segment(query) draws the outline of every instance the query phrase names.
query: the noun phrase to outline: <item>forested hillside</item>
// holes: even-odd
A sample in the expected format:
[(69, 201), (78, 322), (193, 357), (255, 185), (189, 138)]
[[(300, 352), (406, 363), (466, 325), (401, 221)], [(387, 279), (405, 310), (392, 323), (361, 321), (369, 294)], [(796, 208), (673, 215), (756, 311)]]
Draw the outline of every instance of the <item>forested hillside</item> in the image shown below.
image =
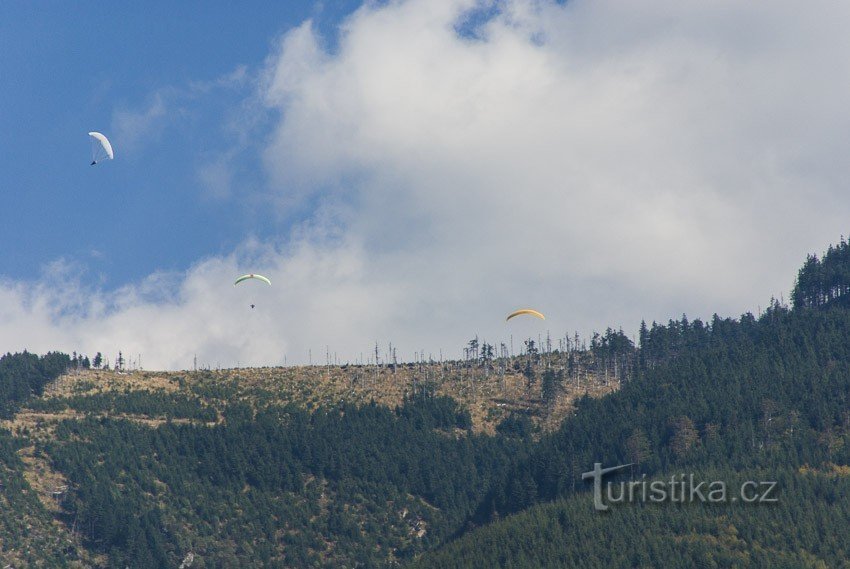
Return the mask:
[(819, 569), (847, 567), (850, 550), (846, 536), (850, 517), (850, 480), (848, 470), (818, 471), (780, 467), (739, 473), (728, 470), (698, 469), (698, 474), (712, 480), (725, 480), (732, 484), (742, 483), (751, 475), (768, 476), (783, 487), (775, 504), (679, 504), (619, 505), (606, 512), (593, 511), (591, 498), (585, 493), (535, 507), (470, 532), (437, 552), (424, 555), (414, 567), (435, 569), (487, 567), (538, 568), (580, 567), (584, 568), (633, 567), (706, 568), (721, 567), (752, 568)]
[[(20, 437), (13, 437), (6, 431), (0, 430), (0, 559), (4, 566), (85, 567), (90, 559), (85, 550), (81, 550), (52, 512), (45, 507), (27, 480), (25, 474), (27, 467), (25, 461), (31, 455), (26, 451), (27, 441)], [(43, 388), (67, 369), (71, 359), (65, 354), (53, 353), (41, 357), (25, 352), (20, 354), (0, 356), (0, 407), (4, 416), (11, 417), (20, 404), (41, 393)]]
[[(696, 567), (841, 567), (850, 555), (850, 329), (850, 315), (841, 291), (850, 290), (848, 246), (843, 242), (820, 258), (811, 257), (799, 273), (791, 308), (773, 300), (765, 313), (737, 318), (681, 319), (641, 326), (638, 347), (612, 329), (588, 342), (566, 341), (553, 350), (530, 344), (519, 357), (488, 357), (474, 339), (463, 361), (407, 364), (164, 373), (82, 370), (78, 356), (17, 354), (0, 358), (5, 431), (0, 434), (2, 470), (2, 560), (14, 566), (246, 567), (374, 567), (412, 565), (419, 567)], [(614, 482), (666, 480), (687, 473), (699, 480), (723, 480), (732, 490), (747, 481), (776, 481), (775, 503), (673, 503), (616, 503), (606, 513), (593, 510), (592, 485), (581, 477), (595, 465), (632, 464), (609, 479)]]
[[(507, 475), (505, 485), (493, 491), (492, 511), (502, 514), (517, 511), (540, 500), (550, 500), (571, 492), (577, 477), (598, 461), (616, 464), (637, 463), (637, 472), (652, 474), (685, 467), (740, 468), (832, 463), (849, 464), (850, 446), (843, 444), (850, 433), (850, 313), (844, 309), (791, 311), (774, 303), (758, 320), (749, 314), (737, 320), (715, 318), (708, 324), (682, 320), (649, 329), (642, 338), (640, 379), (624, 385), (620, 391), (605, 398), (579, 400), (576, 416), (567, 420), (556, 434), (544, 438), (533, 450), (528, 462)], [(510, 490), (523, 480), (528, 488), (520, 493)]]
[[(606, 398), (579, 400), (576, 415), (533, 447), (528, 458), (513, 465), (488, 495), (476, 517), (477, 524), (491, 524), (421, 560), (421, 567), (559, 567), (573, 564), (590, 567), (664, 566), (831, 567), (848, 566), (850, 547), (845, 537), (850, 528), (850, 313), (840, 299), (850, 283), (848, 246), (843, 242), (820, 259), (811, 256), (799, 274), (792, 310), (775, 301), (757, 318), (748, 313), (736, 320), (715, 316), (708, 322), (683, 319), (641, 328), (637, 379)], [(748, 480), (778, 480), (776, 504), (618, 504), (613, 512), (594, 512), (589, 485), (580, 476), (598, 461), (607, 466), (632, 463), (623, 480), (665, 480), (679, 473), (694, 473), (698, 480), (724, 480), (732, 487)], [(534, 506), (556, 500), (555, 506)], [(499, 522), (505, 515), (523, 511)]]
[[(175, 567), (188, 558), (194, 567), (244, 566), (253, 562), (268, 566), (379, 566), (404, 564), (463, 530), (498, 475), (526, 454), (535, 437), (554, 427), (570, 411), (577, 396), (611, 393), (631, 371), (622, 364), (635, 350), (628, 341), (620, 354), (609, 345), (622, 334), (611, 331), (584, 346), (575, 343), (569, 351), (539, 350), (530, 339), (522, 356), (498, 359), (472, 339), (464, 361), (350, 366), (246, 369), (161, 373), (92, 368), (101, 357), (63, 356), (68, 373), (24, 397), (16, 399), (4, 424), (15, 446), (21, 491), (32, 498), (33, 515), (54, 525), (39, 531), (68, 546), (67, 561), (87, 566)], [(6, 561), (25, 559), (19, 546), (5, 550)]]

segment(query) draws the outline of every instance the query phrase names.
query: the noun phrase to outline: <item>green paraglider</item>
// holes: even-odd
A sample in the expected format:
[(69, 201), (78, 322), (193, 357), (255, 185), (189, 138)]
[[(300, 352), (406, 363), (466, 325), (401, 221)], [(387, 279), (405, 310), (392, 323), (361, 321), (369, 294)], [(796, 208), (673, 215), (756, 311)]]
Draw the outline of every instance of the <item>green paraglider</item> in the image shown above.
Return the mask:
[(248, 274), (238, 277), (234, 283), (234, 287), (235, 286), (243, 282), (248, 280), (253, 279), (259, 280), (271, 286), (271, 281), (266, 277), (262, 275), (251, 273), (253, 274)]
[[(234, 287), (240, 284), (250, 280), (256, 280), (271, 286), (271, 281), (267, 277), (257, 274), (251, 273), (240, 276), (236, 279), (234, 283)], [(255, 308), (255, 305), (253, 302), (250, 305), (251, 310)]]

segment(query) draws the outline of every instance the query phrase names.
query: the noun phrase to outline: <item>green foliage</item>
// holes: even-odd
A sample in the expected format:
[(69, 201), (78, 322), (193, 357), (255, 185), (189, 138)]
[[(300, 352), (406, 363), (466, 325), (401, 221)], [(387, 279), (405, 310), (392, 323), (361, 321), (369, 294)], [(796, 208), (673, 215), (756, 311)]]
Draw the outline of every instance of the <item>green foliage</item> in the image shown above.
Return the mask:
[(837, 246), (831, 245), (821, 260), (815, 255), (808, 256), (804, 265), (799, 271), (792, 295), (793, 308), (807, 308), (820, 307), (836, 301), (840, 301), (846, 304), (847, 293), (850, 292), (850, 245), (842, 238)]
[[(777, 307), (757, 320), (748, 314), (737, 320), (714, 318), (710, 325), (682, 320), (648, 330), (641, 350), (646, 365), (639, 378), (625, 384), (620, 391), (602, 399), (584, 398), (578, 401), (576, 416), (567, 419), (559, 432), (545, 438), (532, 451), (527, 464), (517, 468), (531, 473), (537, 493), (519, 502), (509, 489), (516, 472), (505, 473), (502, 485), (494, 489), (491, 498), (499, 515), (517, 511), (543, 500), (552, 500), (573, 492), (576, 463), (586, 470), (599, 460), (609, 464), (628, 463), (636, 450), (627, 443), (638, 428), (645, 439), (642, 468), (648, 473), (702, 464), (740, 469), (757, 465), (850, 463), (850, 446), (842, 443), (850, 434), (847, 416), (850, 375), (850, 312), (842, 308), (829, 311), (791, 311)], [(765, 404), (771, 409), (766, 421)]]
[(695, 567), (783, 567), (792, 568), (843, 567), (850, 556), (850, 541), (845, 539), (850, 510), (850, 478), (833, 479), (800, 474), (786, 468), (742, 473), (709, 470), (701, 473), (706, 480), (723, 480), (736, 488), (746, 479), (764, 480), (766, 476), (778, 480), (782, 488), (777, 504), (623, 504), (603, 513), (593, 510), (590, 496), (586, 492), (547, 505), (539, 505), (474, 531), (434, 553), (426, 554), (413, 567), (444, 569), (508, 567), (522, 569), (576, 567), (601, 568), (660, 567), (689, 569)]
[(511, 413), (497, 425), (496, 430), (499, 434), (509, 437), (517, 437), (530, 439), (533, 431), (533, 424), (527, 414), (519, 413)]
[(69, 409), (87, 413), (110, 412), (114, 413), (195, 420), (210, 422), (217, 420), (217, 414), (215, 409), (203, 403), (198, 399), (164, 391), (131, 391), (126, 393), (109, 392), (58, 398), (43, 399), (30, 401), (27, 406), (34, 410), (48, 412), (57, 412)]
[[(583, 398), (559, 431), (541, 440), (524, 460), (506, 472), (484, 500), (475, 520), (487, 526), (421, 559), (421, 567), (622, 567), (645, 566), (684, 567), (846, 567), (850, 546), (845, 539), (850, 499), (850, 400), (850, 311), (843, 306), (844, 283), (850, 283), (850, 248), (845, 242), (829, 251), (822, 262), (813, 257), (800, 272), (793, 311), (774, 301), (759, 319), (748, 313), (737, 320), (714, 317), (709, 323), (683, 318), (664, 325), (641, 326), (636, 378), (603, 399)], [(757, 480), (779, 480), (782, 490), (779, 504), (745, 507), (728, 505), (647, 506), (627, 505), (605, 514), (594, 512), (586, 484), (575, 481), (597, 461), (607, 466), (636, 462), (633, 472), (660, 478), (671, 472), (703, 472), (703, 479), (733, 481), (752, 475)], [(607, 343), (596, 337), (591, 349), (602, 350)], [(556, 505), (539, 506), (555, 499)]]
[[(109, 553), (111, 563), (156, 567), (178, 564), (188, 542), (212, 565), (226, 565), (231, 555), (243, 566), (259, 551), (284, 566), (322, 561), (330, 566), (359, 558), (365, 566), (380, 564), (392, 557), (409, 557), (457, 532), (474, 511), (492, 481), (490, 476), (523, 455), (520, 443), (469, 434), (459, 438), (442, 434), (446, 429), (469, 428), (469, 415), (448, 398), (416, 397), (395, 411), (375, 405), (321, 410), (312, 414), (295, 407), (270, 406), (256, 411), (242, 403), (231, 404), (224, 410), (225, 423), (214, 427), (170, 423), (153, 429), (122, 420), (94, 419), (61, 422), (56, 429), (56, 441), (43, 448), (60, 471), (78, 488), (67, 508), (67, 520), (76, 520), (90, 547)], [(421, 539), (412, 535), (416, 527), (428, 528)], [(334, 496), (325, 508), (321, 496)]]
[(14, 441), (6, 432), (0, 431), (0, 558), (5, 563), (10, 563), (17, 559), (21, 564), (15, 563), (14, 566), (52, 567), (67, 567), (69, 562), (78, 557), (79, 552), (76, 546), (68, 543), (52, 532), (53, 528), (51, 517), (44, 509), (22, 475), (24, 466), (16, 452), (18, 448)]
[(544, 371), (542, 378), (541, 390), (543, 399), (548, 403), (552, 403), (563, 388), (564, 380), (564, 375), (563, 370), (556, 371), (551, 369)]
[(70, 358), (65, 354), (52, 352), (40, 357), (25, 351), (21, 353), (13, 354), (8, 353), (0, 358), (0, 415), (10, 417), (20, 404), (25, 401), (33, 395), (41, 395), (46, 384), (55, 379), (67, 369), (70, 364)]
[(418, 395), (412, 398), (405, 400), (405, 404), (396, 410), (398, 416), (414, 424), (417, 428), (428, 429), (440, 429), (449, 430), (457, 428), (466, 430), (471, 428), (472, 422), (469, 411), (458, 406), (457, 402), (447, 396), (426, 396)]

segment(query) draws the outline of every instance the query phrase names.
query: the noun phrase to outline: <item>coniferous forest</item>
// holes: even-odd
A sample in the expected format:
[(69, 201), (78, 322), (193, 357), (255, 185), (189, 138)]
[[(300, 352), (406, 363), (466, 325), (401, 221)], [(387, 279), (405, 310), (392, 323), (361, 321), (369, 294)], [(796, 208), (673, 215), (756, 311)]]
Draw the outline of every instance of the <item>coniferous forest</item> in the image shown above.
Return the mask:
[[(167, 389), (99, 391), (94, 384), (72, 393), (46, 393), (79, 360), (62, 354), (8, 354), (0, 359), (0, 408), (6, 420), (0, 439), (0, 561), (14, 566), (105, 567), (836, 567), (850, 565), (850, 305), (850, 246), (843, 240), (820, 257), (810, 256), (798, 273), (790, 307), (774, 300), (762, 314), (641, 324), (637, 345), (611, 330), (568, 358), (534, 359), (533, 352), (498, 365), (516, 369), (549, 400), (583, 361), (619, 370), (619, 389), (602, 396), (582, 395), (557, 428), (544, 430), (522, 408), (513, 409), (490, 433), (476, 428), (469, 408), (427, 386), (415, 386), (398, 406), (325, 400), (307, 403), (266, 388), (240, 392), (239, 381), (204, 371), (170, 375)], [(594, 510), (593, 484), (581, 477), (595, 465), (630, 465), (605, 479), (621, 486), (691, 474), (698, 480), (725, 481), (731, 499), (716, 503), (667, 501), (614, 503), (604, 512)], [(747, 481), (776, 483), (771, 502), (732, 500)], [(474, 389), (474, 375), (457, 378), (451, 369), (443, 379)], [(39, 488), (34, 471), (53, 473), (55, 484)]]

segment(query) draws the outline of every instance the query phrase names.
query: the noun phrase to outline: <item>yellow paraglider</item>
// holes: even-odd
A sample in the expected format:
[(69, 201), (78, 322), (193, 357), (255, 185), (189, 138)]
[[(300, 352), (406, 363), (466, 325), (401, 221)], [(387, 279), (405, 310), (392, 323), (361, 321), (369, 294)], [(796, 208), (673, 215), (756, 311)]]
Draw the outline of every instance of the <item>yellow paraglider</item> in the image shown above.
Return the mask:
[(542, 320), (545, 320), (545, 316), (538, 311), (531, 309), (520, 309), (513, 312), (507, 316), (506, 321), (508, 321), (517, 316), (522, 315), (529, 315), (534, 316)]

